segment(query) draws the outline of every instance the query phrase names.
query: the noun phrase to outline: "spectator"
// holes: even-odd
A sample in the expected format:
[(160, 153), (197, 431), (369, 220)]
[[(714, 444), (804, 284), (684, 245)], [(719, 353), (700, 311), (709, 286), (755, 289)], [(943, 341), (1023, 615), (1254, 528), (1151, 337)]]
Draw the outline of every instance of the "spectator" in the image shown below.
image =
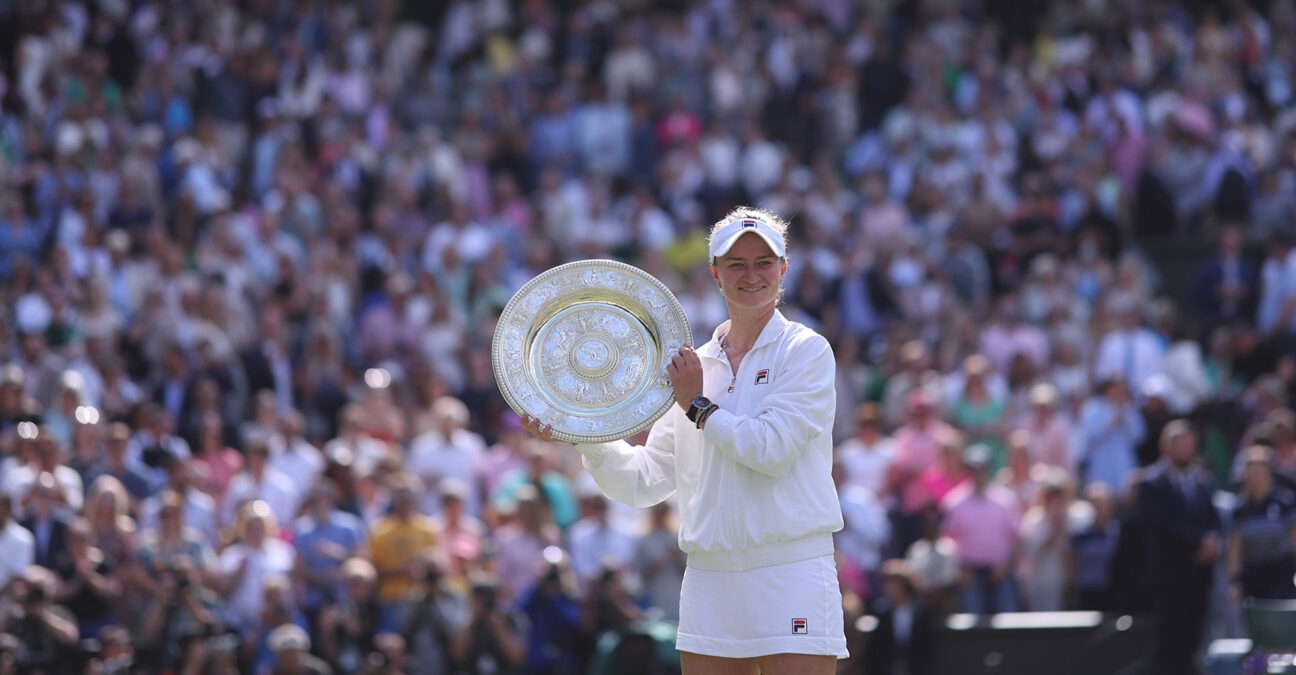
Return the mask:
[(921, 596), (921, 578), (904, 560), (893, 559), (882, 563), (883, 599), (874, 614), (877, 622), (869, 635), (864, 659), (867, 672), (885, 675), (924, 675), (933, 672), (935, 614)]
[(480, 579), (472, 585), (470, 600), (470, 617), (466, 626), (457, 631), (454, 635), (451, 649), (454, 663), (463, 664), (464, 671), (473, 675), (484, 675), (488, 673), (518, 673), (527, 664), (530, 657), (528, 645), (518, 616), (499, 600), (496, 586), (488, 579)]
[(80, 635), (86, 638), (97, 638), (102, 630), (115, 622), (117, 615), (115, 605), (122, 591), (119, 569), (105, 556), (104, 552), (93, 546), (91, 525), (83, 519), (78, 518), (69, 525), (67, 538), (69, 555), (72, 561), (72, 568), (59, 572), (60, 584), (53, 598), (76, 616)]
[(1259, 271), (1254, 262), (1244, 255), (1243, 248), (1244, 243), (1241, 229), (1235, 226), (1226, 226), (1219, 233), (1218, 252), (1199, 263), (1194, 281), (1199, 313), (1204, 320), (1212, 324), (1222, 324), (1240, 320), (1248, 320), (1254, 315), (1259, 286)]
[(1151, 376), (1163, 372), (1165, 347), (1150, 330), (1143, 326), (1135, 298), (1122, 297), (1112, 302), (1111, 311), (1116, 326), (1099, 341), (1094, 366), (1094, 376), (1098, 381), (1120, 378), (1124, 383), (1127, 391), (1141, 394), (1143, 383)]
[(269, 464), (269, 438), (258, 437), (247, 440), (244, 456), (247, 460), (244, 469), (232, 477), (222, 500), (222, 523), (227, 526), (234, 521), (235, 513), (247, 503), (255, 500), (264, 502), (270, 509), (276, 521), (290, 523), (297, 517), (299, 507), (296, 488), (293, 480)]
[(53, 476), (48, 473), (39, 473), (27, 497), (27, 516), (20, 521), (21, 525), (33, 534), (35, 543), (34, 560), (35, 564), (45, 569), (62, 570), (68, 569), (73, 565), (67, 545), (69, 521), (55, 506), (59, 501), (60, 491)]
[(1245, 461), (1244, 481), (1239, 501), (1232, 514), (1232, 535), (1228, 543), (1227, 562), (1231, 593), (1238, 599), (1245, 597), (1272, 599), (1296, 599), (1296, 530), (1296, 496), (1288, 488), (1275, 485), (1271, 464), (1272, 450), (1263, 446), (1251, 446), (1244, 451)]
[(238, 541), (221, 551), (217, 565), (216, 589), (225, 597), (225, 622), (230, 628), (240, 632), (245, 640), (250, 636), (265, 609), (265, 588), (268, 579), (275, 575), (288, 575), (293, 569), (295, 553), (291, 545), (278, 538), (277, 523), (268, 505), (259, 499), (240, 506), (237, 527)]
[(885, 510), (875, 493), (861, 486), (847, 483), (845, 466), (839, 459), (833, 462), (833, 474), (843, 514), (844, 528), (833, 535), (838, 558), (839, 575), (856, 578), (864, 584), (854, 589), (860, 597), (869, 598), (881, 590), (877, 574), (885, 550), (890, 540), (890, 527)]
[(1221, 551), (1219, 515), (1211, 500), (1211, 480), (1204, 470), (1194, 464), (1197, 442), (1195, 433), (1185, 420), (1176, 420), (1165, 427), (1162, 434), (1162, 458), (1138, 484), (1138, 506), (1149, 536), (1149, 566), (1157, 572), (1151, 577), (1158, 624), (1152, 667), (1154, 673), (1191, 673), (1203, 632), (1214, 561)]
[(584, 638), (581, 629), (582, 610), (577, 589), (571, 576), (566, 555), (560, 547), (549, 547), (544, 550), (542, 559), (518, 599), (518, 606), (528, 619), (531, 627), (526, 640), (525, 672), (542, 675), (581, 671), (582, 654), (586, 653), (581, 643)]
[(534, 582), (536, 561), (544, 550), (561, 545), (561, 535), (547, 514), (547, 510), (538, 490), (533, 485), (524, 485), (518, 489), (515, 498), (507, 510), (508, 520), (498, 527), (494, 536), (496, 551), (494, 557), (495, 572), (500, 582), (501, 600), (506, 603), (517, 603)]
[(846, 484), (862, 487), (880, 498), (885, 492), (887, 475), (895, 455), (895, 442), (881, 433), (880, 408), (874, 403), (866, 402), (859, 405), (855, 411), (857, 431), (855, 436), (840, 443), (834, 452), (846, 473)]
[(525, 485), (535, 486), (546, 507), (546, 515), (561, 529), (565, 530), (579, 518), (579, 507), (577, 497), (569, 479), (555, 468), (548, 449), (541, 445), (533, 445), (530, 449), (526, 468), (517, 470), (501, 478), (499, 487), (491, 500), (495, 508), (517, 499), (517, 492)]
[(1046, 470), (1037, 502), (1028, 508), (1022, 518), (1020, 529), (1021, 553), (1018, 574), (1021, 581), (1025, 607), (1031, 611), (1062, 611), (1066, 606), (1066, 593), (1071, 584), (1068, 565), (1072, 525), (1069, 518), (1068, 505), (1069, 500), (1068, 487), (1064, 477)]
[(1112, 491), (1104, 483), (1092, 483), (1085, 488), (1083, 501), (1073, 502), (1069, 516), (1076, 524), (1070, 540), (1069, 575), (1073, 581), (1076, 593), (1074, 608), (1084, 611), (1109, 611), (1115, 607), (1113, 592), (1115, 585), (1113, 566), (1122, 524), (1114, 517), (1115, 502)]
[(957, 547), (959, 562), (962, 570), (961, 603), (963, 611), (978, 614), (1018, 611), (1016, 580), (1013, 573), (1020, 559), (1019, 534), (1020, 513), (1012, 495), (994, 489), (989, 479), (990, 450), (981, 445), (970, 445), (963, 453), (963, 460), (972, 476), (970, 488), (951, 493), (945, 503), (941, 529), (942, 534), (949, 537)]
[(274, 656), (274, 665), (267, 671), (272, 675), (330, 675), (333, 671), (324, 661), (310, 654), (311, 644), (309, 636), (302, 628), (293, 624), (283, 624), (269, 634), (267, 641)]
[(489, 533), (484, 522), (464, 512), (464, 490), (457, 482), (451, 479), (442, 480), (439, 491), (442, 499), (440, 526), (443, 548), (449, 558), (447, 574), (460, 583), (466, 580), (469, 572), (478, 568), (482, 562), (483, 549), (488, 539)]
[(603, 493), (595, 487), (581, 495), (582, 517), (571, 526), (566, 534), (567, 547), (571, 557), (571, 571), (581, 588), (587, 588), (609, 569), (617, 571), (628, 569), (632, 562), (635, 545), (635, 533), (624, 529), (608, 517), (609, 501)]
[(326, 662), (335, 664), (340, 673), (356, 673), (362, 669), (369, 654), (373, 652), (375, 645), (374, 640), (383, 612), (376, 595), (377, 573), (372, 564), (363, 558), (350, 558), (342, 564), (340, 577), (342, 589), (337, 598), (320, 612), (319, 622), (320, 648)]
[(92, 530), (92, 544), (101, 551), (114, 568), (120, 569), (132, 561), (137, 547), (135, 522), (128, 512), (131, 505), (125, 489), (113, 476), (102, 476), (92, 484), (87, 498), (86, 517)]
[(0, 550), (6, 551), (5, 555), (0, 557), (0, 596), (9, 597), (11, 586), (20, 579), (25, 571), (34, 561), (35, 540), (33, 533), (13, 520), (12, 497), (0, 493)]
[(1122, 379), (1113, 378), (1099, 384), (1096, 395), (1089, 398), (1082, 407), (1080, 418), (1082, 448), (1079, 457), (1081, 475), (1086, 482), (1102, 482), (1116, 492), (1124, 488), (1137, 464), (1135, 447), (1146, 433), (1143, 420)]
[(213, 546), (223, 543), (220, 520), (216, 502), (212, 497), (193, 486), (192, 470), (189, 464), (177, 459), (166, 459), (167, 482), (163, 490), (140, 503), (139, 529), (146, 532), (159, 530), (161, 509), (165, 506), (164, 495), (170, 492), (182, 505), (181, 520), (179, 524)]
[[(436, 486), (444, 479), (454, 479), (464, 490), (465, 507), (469, 515), (480, 516), (482, 512), (482, 500), (478, 470), (484, 458), (486, 447), (481, 437), (466, 428), (468, 423), (468, 409), (460, 400), (443, 396), (432, 403), (430, 426), (411, 441), (407, 469), (429, 486)], [(431, 490), (423, 498), (421, 509), (426, 515), (440, 516), (441, 500), (435, 490)]]
[(324, 607), (331, 605), (342, 592), (341, 575), (343, 563), (359, 554), (366, 548), (368, 529), (358, 516), (337, 509), (339, 494), (332, 481), (323, 481), (314, 488), (307, 502), (305, 512), (293, 525), (293, 544), (296, 551), (294, 577), (301, 590), (300, 606), (313, 626), (317, 626), (318, 614)]
[(887, 479), (886, 499), (895, 501), (891, 518), (895, 550), (906, 550), (918, 538), (924, 511), (927, 505), (926, 494), (918, 480), (924, 470), (937, 464), (941, 454), (941, 448), (950, 443), (956, 434), (955, 430), (937, 417), (932, 401), (924, 394), (915, 393), (910, 400), (910, 418), (894, 435), (896, 446), (896, 455)]
[(1030, 411), (1021, 427), (1027, 434), (1027, 447), (1031, 462), (1059, 468), (1069, 475), (1075, 475), (1072, 425), (1058, 407), (1060, 403), (1058, 389), (1050, 383), (1043, 382), (1032, 387), (1029, 395)]
[(686, 562), (685, 555), (678, 547), (678, 533), (672, 506), (668, 500), (649, 508), (649, 518), (645, 532), (635, 541), (635, 553), (633, 559), (637, 564), (636, 572), (643, 586), (643, 602), (647, 609), (659, 611), (665, 620), (677, 620), (679, 612), (679, 595)]
[(116, 422), (108, 426), (106, 439), (104, 444), (101, 458), (82, 473), (83, 485), (93, 486), (99, 477), (106, 475), (112, 476), (120, 483), (129, 495), (132, 504), (136, 504), (150, 495), (153, 489), (145, 475), (136, 468), (127, 463), (127, 448), (130, 438), (130, 427), (124, 423)]
[(965, 359), (963, 364), (964, 384), (962, 391), (949, 402), (950, 421), (968, 436), (968, 442), (985, 445), (991, 452), (991, 471), (996, 472), (1005, 465), (1005, 449), (1003, 441), (1003, 429), (1006, 419), (1005, 400), (992, 395), (986, 380), (989, 374), (989, 360), (979, 355), (971, 355)]
[(388, 608), (421, 582), (415, 575), (415, 563), (440, 544), (440, 536), (435, 522), (417, 511), (417, 493), (420, 485), (415, 477), (397, 473), (391, 480), (391, 512), (373, 524), (370, 537), (370, 558), (376, 569), (378, 582), (377, 597), (384, 608)]
[(75, 648), (80, 636), (75, 618), (68, 609), (54, 601), (57, 579), (51, 571), (41, 566), (32, 566), (25, 571), (19, 583), (14, 585), (15, 596), (19, 601), (12, 606), (4, 624), (4, 632), (17, 638), (19, 648), (15, 666), (21, 671), (46, 670), (53, 672), (75, 669), (80, 655)]
[(469, 609), (464, 594), (451, 588), (445, 576), (444, 565), (435, 554), (426, 554), (419, 564), (422, 570), (419, 586), (396, 605), (391, 612), (390, 627), (404, 637), (412, 670), (431, 675), (450, 673), (456, 662), (475, 664), (477, 660), (464, 660), (456, 656), (454, 652), (459, 634), (469, 622)]

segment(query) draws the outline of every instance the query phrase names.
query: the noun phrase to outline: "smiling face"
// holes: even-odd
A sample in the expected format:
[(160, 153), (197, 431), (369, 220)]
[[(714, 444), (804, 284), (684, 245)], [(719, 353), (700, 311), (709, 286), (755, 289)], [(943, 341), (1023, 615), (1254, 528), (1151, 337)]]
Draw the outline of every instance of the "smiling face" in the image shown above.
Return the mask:
[(773, 310), (777, 303), (782, 281), (786, 271), (786, 262), (777, 257), (768, 244), (759, 235), (747, 234), (740, 237), (728, 252), (716, 259), (711, 269), (712, 275), (724, 295), (732, 311), (740, 308), (748, 310)]

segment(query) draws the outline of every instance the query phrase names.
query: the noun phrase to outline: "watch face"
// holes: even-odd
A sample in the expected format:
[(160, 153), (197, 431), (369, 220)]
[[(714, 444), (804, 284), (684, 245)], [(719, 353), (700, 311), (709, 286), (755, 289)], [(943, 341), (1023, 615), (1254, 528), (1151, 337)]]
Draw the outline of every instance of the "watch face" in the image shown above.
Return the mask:
[(696, 408), (700, 409), (710, 406), (710, 400), (703, 396), (699, 396), (692, 401), (692, 405)]

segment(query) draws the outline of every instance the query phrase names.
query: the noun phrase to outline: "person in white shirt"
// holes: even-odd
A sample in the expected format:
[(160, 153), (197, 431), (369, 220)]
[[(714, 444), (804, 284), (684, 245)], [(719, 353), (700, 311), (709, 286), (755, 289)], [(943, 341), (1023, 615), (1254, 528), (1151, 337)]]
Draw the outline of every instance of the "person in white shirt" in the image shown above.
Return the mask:
[(294, 496), (298, 504), (305, 502), (306, 497), (316, 485), (325, 468), (325, 459), (320, 450), (303, 437), (305, 418), (298, 410), (288, 410), (281, 415), (279, 433), (272, 438), (271, 447), (270, 466), (291, 478), (296, 489)]
[(300, 498), (293, 480), (268, 463), (269, 447), (267, 439), (255, 437), (248, 441), (245, 450), (246, 468), (232, 478), (222, 503), (222, 522), (226, 527), (233, 524), (236, 511), (249, 501), (260, 500), (265, 502), (278, 522), (292, 522), (298, 514)]
[[(677, 403), (653, 425), (643, 446), (621, 442), (576, 445), (586, 468), (609, 498), (646, 508), (675, 495), (679, 504), (681, 549), (689, 554), (681, 594), (677, 647), (684, 675), (756, 671), (830, 675), (847, 652), (833, 536), (844, 524), (831, 473), (836, 361), (826, 338), (786, 318), (777, 310), (787, 269), (786, 221), (764, 209), (740, 206), (713, 226), (709, 243), (711, 275), (727, 303), (730, 317), (702, 347), (683, 346), (666, 367)], [(553, 428), (528, 414), (523, 426), (542, 439), (553, 439)]]
[(1099, 382), (1113, 378), (1121, 378), (1129, 392), (1141, 392), (1143, 383), (1152, 375), (1162, 373), (1165, 350), (1164, 345), (1155, 333), (1143, 326), (1138, 308), (1128, 296), (1123, 296), (1113, 301), (1110, 308), (1116, 323), (1114, 329), (1107, 333), (1100, 341), (1094, 365), (1094, 380)]
[(84, 496), (81, 475), (63, 462), (64, 450), (51, 429), (43, 425), (35, 425), (29, 421), (18, 424), (19, 455), (23, 460), (22, 464), (7, 472), (3, 479), (3, 492), (12, 498), (15, 512), (20, 517), (27, 513), (27, 500), (38, 477), (44, 472), (53, 475), (58, 487), (55, 510), (68, 517), (81, 511)]
[(608, 566), (621, 570), (628, 569), (633, 560), (636, 541), (635, 533), (622, 528), (609, 518), (609, 506), (607, 498), (600, 492), (585, 492), (581, 497), (583, 517), (572, 525), (567, 532), (568, 546), (571, 556), (571, 570), (584, 587), (590, 583)]
[(844, 468), (846, 484), (860, 487), (870, 491), (874, 496), (880, 498), (885, 491), (886, 479), (895, 455), (895, 441), (881, 432), (881, 410), (877, 403), (866, 402), (859, 405), (856, 410), (857, 434), (837, 446), (834, 455)]
[(878, 498), (878, 493), (860, 485), (850, 483), (845, 465), (839, 457), (833, 464), (833, 476), (837, 487), (844, 520), (844, 528), (836, 533), (834, 537), (840, 560), (851, 566), (868, 581), (868, 588), (874, 591), (880, 588), (880, 578), (878, 574), (884, 550), (891, 537), (890, 525), (886, 510)]
[(225, 549), (220, 555), (217, 564), (218, 578), (216, 586), (226, 599), (226, 621), (229, 626), (245, 634), (252, 629), (261, 615), (267, 578), (273, 575), (291, 575), (295, 561), (295, 551), (291, 545), (277, 537), (277, 524), (266, 502), (257, 500), (247, 503), (242, 509), (239, 541)]
[(19, 579), (27, 568), (34, 563), (35, 542), (32, 532), (21, 526), (12, 518), (13, 499), (8, 494), (0, 494), (0, 551), (4, 551), (0, 558), (0, 597), (9, 598), (9, 588), (15, 579)]
[(1257, 326), (1262, 334), (1267, 336), (1290, 334), (1296, 331), (1296, 248), (1293, 234), (1283, 231), (1274, 232), (1268, 243), (1268, 255), (1262, 265), (1260, 273), (1261, 280), (1259, 304), (1257, 310)]
[[(481, 484), (479, 470), (486, 447), (482, 437), (466, 428), (469, 418), (468, 408), (456, 398), (445, 396), (434, 401), (431, 407), (432, 424), (411, 442), (406, 469), (421, 479), (425, 485), (437, 485), (444, 479), (456, 479), (464, 488), (464, 508), (470, 515), (481, 517)], [(435, 490), (430, 490), (424, 495), (421, 510), (425, 515), (438, 516), (441, 510), (440, 497)]]

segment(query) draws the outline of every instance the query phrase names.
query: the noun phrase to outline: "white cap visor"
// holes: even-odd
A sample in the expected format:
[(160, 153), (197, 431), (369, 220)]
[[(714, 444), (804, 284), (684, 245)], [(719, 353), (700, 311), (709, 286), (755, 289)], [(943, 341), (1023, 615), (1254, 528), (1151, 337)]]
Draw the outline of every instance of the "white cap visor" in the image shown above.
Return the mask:
[(710, 256), (713, 260), (724, 255), (729, 251), (742, 235), (750, 233), (760, 236), (769, 246), (774, 254), (780, 258), (786, 257), (786, 250), (782, 235), (770, 225), (762, 220), (754, 218), (740, 218), (729, 222), (720, 227), (711, 238), (709, 246)]

